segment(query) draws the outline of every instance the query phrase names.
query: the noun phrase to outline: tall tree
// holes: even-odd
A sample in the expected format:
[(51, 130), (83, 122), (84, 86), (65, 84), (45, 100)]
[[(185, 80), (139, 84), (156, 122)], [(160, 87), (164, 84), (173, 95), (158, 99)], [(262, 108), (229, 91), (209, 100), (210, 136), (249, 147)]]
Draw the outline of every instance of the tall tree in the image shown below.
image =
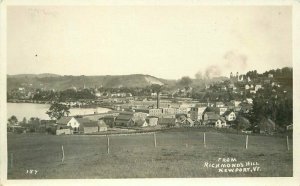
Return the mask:
[(27, 122), (27, 121), (26, 117), (23, 117), (23, 120), (19, 123), (23, 126), (26, 126)]
[(66, 105), (55, 102), (55, 103), (52, 104), (49, 109), (46, 113), (51, 119), (55, 119), (57, 120), (66, 115), (67, 117), (70, 113), (70, 107)]
[(178, 84), (183, 87), (187, 90), (190, 86), (192, 83), (192, 79), (190, 77), (186, 76), (183, 77), (179, 80)]
[(11, 116), (8, 120), (8, 124), (10, 125), (14, 125), (18, 124), (18, 120), (16, 116), (15, 115)]

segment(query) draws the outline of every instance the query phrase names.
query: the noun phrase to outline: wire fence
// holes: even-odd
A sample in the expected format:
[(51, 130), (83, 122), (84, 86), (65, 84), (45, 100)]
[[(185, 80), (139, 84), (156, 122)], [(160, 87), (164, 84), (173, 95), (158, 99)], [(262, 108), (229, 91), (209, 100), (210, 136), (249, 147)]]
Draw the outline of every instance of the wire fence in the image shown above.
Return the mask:
[(18, 138), (9, 141), (8, 158), (8, 169), (13, 169), (21, 165), (44, 165), (46, 166), (52, 163), (67, 163), (76, 162), (77, 159), (86, 159), (98, 156), (112, 156), (117, 155), (122, 156), (123, 153), (130, 154), (156, 151), (177, 149), (183, 151), (190, 149), (204, 151), (211, 149), (220, 149), (220, 152), (234, 149), (239, 150), (262, 152), (271, 149), (277, 151), (292, 151), (292, 138), (288, 136), (285, 138), (280, 137), (260, 136), (243, 135), (227, 133), (199, 132), (188, 132), (153, 132), (141, 134), (125, 134), (127, 135), (118, 134), (103, 136), (77, 135), (63, 136), (38, 136)]

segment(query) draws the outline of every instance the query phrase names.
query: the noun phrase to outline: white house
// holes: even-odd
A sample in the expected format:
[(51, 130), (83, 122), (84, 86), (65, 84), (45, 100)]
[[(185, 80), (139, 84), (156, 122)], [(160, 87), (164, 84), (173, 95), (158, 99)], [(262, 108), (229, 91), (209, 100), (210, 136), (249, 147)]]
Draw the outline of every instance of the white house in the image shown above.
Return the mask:
[(58, 124), (58, 129), (63, 128), (63, 126), (67, 126), (72, 128), (74, 132), (78, 132), (79, 130), (80, 123), (75, 118), (71, 116), (67, 116), (69, 117), (63, 117), (59, 119), (56, 123)]
[(222, 128), (227, 127), (226, 120), (223, 118), (219, 118), (215, 123), (215, 127), (218, 128)]
[(69, 128), (75, 133), (80, 133), (78, 132), (89, 133), (98, 132), (98, 128), (97, 121), (92, 121), (86, 118), (77, 118), (70, 116), (66, 117), (63, 117), (61, 118), (56, 122), (58, 127), (56, 128), (59, 129)]
[(231, 111), (226, 111), (224, 114), (224, 115), (226, 119), (226, 121), (234, 121), (236, 119), (236, 115), (235, 112)]

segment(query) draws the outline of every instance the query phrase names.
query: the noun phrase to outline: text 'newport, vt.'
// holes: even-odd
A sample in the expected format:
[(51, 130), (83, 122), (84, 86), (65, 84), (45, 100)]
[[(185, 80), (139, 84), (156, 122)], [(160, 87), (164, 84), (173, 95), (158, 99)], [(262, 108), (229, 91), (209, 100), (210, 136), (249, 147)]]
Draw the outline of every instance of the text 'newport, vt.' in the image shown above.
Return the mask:
[(217, 170), (218, 173), (229, 173), (248, 172), (250, 173), (255, 172), (260, 172), (261, 170), (260, 164), (258, 162), (248, 161), (244, 161), (238, 162), (236, 158), (219, 158), (214, 162), (204, 162), (204, 168)]

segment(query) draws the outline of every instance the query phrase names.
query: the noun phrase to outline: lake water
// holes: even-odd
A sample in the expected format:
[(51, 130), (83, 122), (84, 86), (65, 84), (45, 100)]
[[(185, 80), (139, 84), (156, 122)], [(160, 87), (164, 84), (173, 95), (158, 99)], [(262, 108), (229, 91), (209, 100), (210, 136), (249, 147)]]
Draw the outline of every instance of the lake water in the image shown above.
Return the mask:
[[(41, 119), (50, 119), (46, 113), (46, 111), (50, 108), (50, 104), (43, 104), (25, 103), (7, 103), (7, 118), (12, 117), (10, 116), (15, 115), (19, 121), (22, 121), (25, 116), (27, 120), (31, 118), (32, 117), (37, 117)], [(70, 116), (75, 115), (80, 115), (93, 114), (94, 112), (103, 113), (110, 111), (112, 109), (110, 109), (99, 107), (95, 108), (71, 108), (70, 111)]]

